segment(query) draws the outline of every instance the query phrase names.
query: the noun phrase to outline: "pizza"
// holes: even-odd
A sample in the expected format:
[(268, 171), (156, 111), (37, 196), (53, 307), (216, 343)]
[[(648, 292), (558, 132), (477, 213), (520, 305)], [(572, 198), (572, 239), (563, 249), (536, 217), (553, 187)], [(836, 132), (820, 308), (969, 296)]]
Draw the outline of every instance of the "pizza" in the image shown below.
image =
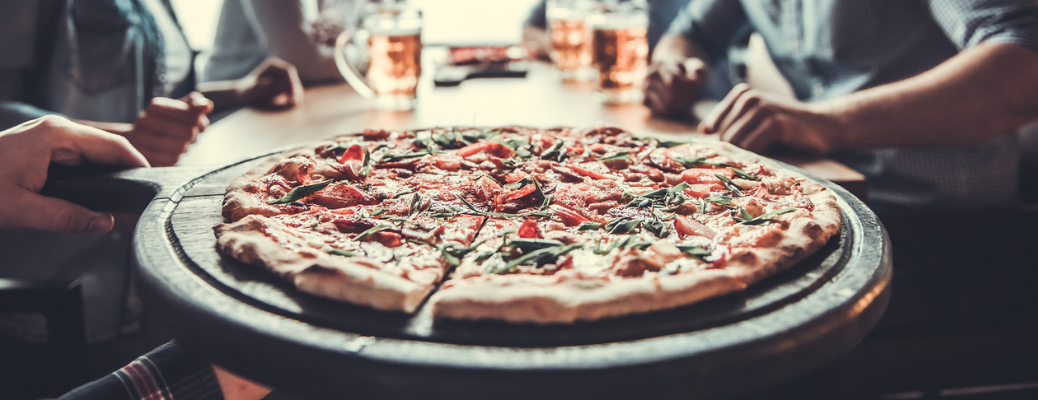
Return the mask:
[(834, 195), (822, 185), (749, 152), (712, 140), (679, 143), (639, 137), (617, 127), (563, 128), (500, 127), (496, 128), (443, 128), (409, 131), (368, 130), (301, 147), (269, 158), (227, 186), (222, 212), (226, 221), (214, 227), (220, 253), (246, 264), (271, 271), (304, 292), (386, 311), (413, 313), (426, 302), (437, 319), (494, 320), (521, 323), (572, 323), (672, 308), (735, 292), (798, 263), (828, 242), (840, 229), (841, 216)]

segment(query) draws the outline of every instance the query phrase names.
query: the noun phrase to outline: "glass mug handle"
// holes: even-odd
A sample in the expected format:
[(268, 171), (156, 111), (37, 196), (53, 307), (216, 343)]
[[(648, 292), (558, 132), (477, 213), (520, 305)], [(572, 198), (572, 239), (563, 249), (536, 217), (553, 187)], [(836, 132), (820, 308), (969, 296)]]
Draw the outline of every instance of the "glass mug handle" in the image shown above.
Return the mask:
[(371, 99), (375, 98), (376, 94), (368, 83), (366, 79), (361, 76), (359, 72), (347, 59), (345, 55), (345, 48), (361, 30), (345, 30), (336, 38), (334, 55), (336, 66), (349, 85), (355, 89), (360, 94), (366, 98)]

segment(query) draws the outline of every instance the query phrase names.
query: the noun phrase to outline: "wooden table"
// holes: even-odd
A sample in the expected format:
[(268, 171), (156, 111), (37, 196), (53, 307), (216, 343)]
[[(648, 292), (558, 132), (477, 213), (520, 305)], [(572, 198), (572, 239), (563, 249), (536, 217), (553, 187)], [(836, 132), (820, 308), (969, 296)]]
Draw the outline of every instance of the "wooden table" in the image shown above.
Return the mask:
[[(466, 126), (526, 125), (544, 127), (601, 124), (616, 125), (637, 133), (652, 136), (714, 139), (696, 132), (693, 121), (676, 121), (653, 118), (647, 108), (640, 104), (605, 106), (596, 101), (592, 83), (563, 83), (549, 64), (533, 61), (526, 79), (479, 79), (466, 81), (456, 87), (434, 87), (431, 81), (432, 62), (442, 53), (442, 49), (430, 49), (425, 52), (427, 64), (419, 90), (419, 98), (416, 110), (407, 112), (370, 111), (367, 101), (345, 83), (315, 87), (306, 90), (304, 103), (290, 110), (277, 112), (244, 109), (234, 112), (210, 126), (177, 164), (183, 166), (224, 164), (301, 142), (314, 141), (338, 134), (358, 131), (368, 127), (403, 129), (453, 125)], [(775, 157), (840, 185), (860, 198), (864, 198), (866, 187), (864, 177), (857, 172), (832, 160), (785, 156)], [(697, 114), (710, 109), (707, 103), (697, 106)]]

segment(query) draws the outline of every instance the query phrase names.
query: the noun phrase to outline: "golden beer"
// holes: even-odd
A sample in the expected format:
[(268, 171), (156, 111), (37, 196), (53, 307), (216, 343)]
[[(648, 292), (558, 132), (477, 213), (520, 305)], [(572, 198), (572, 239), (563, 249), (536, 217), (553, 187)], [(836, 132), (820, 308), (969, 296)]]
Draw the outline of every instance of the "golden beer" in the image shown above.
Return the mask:
[(601, 89), (608, 90), (618, 90), (631, 89), (640, 90), (646, 73), (648, 52), (647, 33), (647, 27), (628, 27), (620, 29), (594, 29), (593, 34), (593, 62), (599, 73), (599, 84)]
[[(360, 29), (343, 31), (336, 39), (334, 56), (337, 68), (349, 84), (361, 95), (371, 100), (373, 108), (387, 110), (409, 110), (414, 108), (417, 96), (417, 89), (421, 73), (421, 54), (422, 50), (421, 29), (423, 24), (421, 11), (394, 2), (378, 5), (376, 10), (364, 18)], [(366, 73), (362, 73), (347, 57), (348, 49), (350, 54), (367, 54)], [(367, 44), (363, 46), (365, 37)], [(363, 57), (360, 62), (364, 66)]]
[(592, 61), (598, 73), (598, 92), (600, 99), (607, 103), (627, 103), (640, 101), (643, 97), (642, 88), (647, 68), (648, 46), (647, 37), (648, 17), (646, 4), (642, 1), (631, 0), (626, 2), (610, 3), (590, 18), (592, 29)]
[(416, 92), (421, 72), (421, 58), (422, 44), (419, 32), (397, 35), (372, 32), (369, 38), (369, 67), (367, 73), (367, 79), (372, 89), (378, 97), (399, 96), (412, 99), (416, 97)]
[(576, 78), (580, 71), (588, 69), (591, 65), (591, 40), (590, 33), (585, 20), (567, 20), (560, 19), (549, 21), (551, 44), (550, 56), (559, 70), (563, 73), (564, 78)]

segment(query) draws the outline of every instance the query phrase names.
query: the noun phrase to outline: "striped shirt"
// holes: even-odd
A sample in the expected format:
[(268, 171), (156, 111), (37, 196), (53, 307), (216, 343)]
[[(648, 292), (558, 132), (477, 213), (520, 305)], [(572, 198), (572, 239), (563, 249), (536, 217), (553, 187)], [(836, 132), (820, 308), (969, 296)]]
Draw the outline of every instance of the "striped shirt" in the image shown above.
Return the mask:
[[(927, 71), (954, 56), (963, 49), (983, 43), (1011, 43), (1038, 51), (1038, 1), (1032, 0), (694, 0), (671, 25), (670, 32), (681, 34), (697, 43), (712, 57), (723, 57), (732, 36), (747, 22), (761, 35), (775, 64), (791, 85), (798, 99), (807, 102), (823, 101), (873, 87), (902, 80)], [(893, 213), (924, 210), (1019, 204), (1019, 153), (1018, 136), (1015, 130), (978, 144), (921, 148), (837, 152), (831, 156), (865, 175), (870, 185), (869, 202), (880, 213)]]

